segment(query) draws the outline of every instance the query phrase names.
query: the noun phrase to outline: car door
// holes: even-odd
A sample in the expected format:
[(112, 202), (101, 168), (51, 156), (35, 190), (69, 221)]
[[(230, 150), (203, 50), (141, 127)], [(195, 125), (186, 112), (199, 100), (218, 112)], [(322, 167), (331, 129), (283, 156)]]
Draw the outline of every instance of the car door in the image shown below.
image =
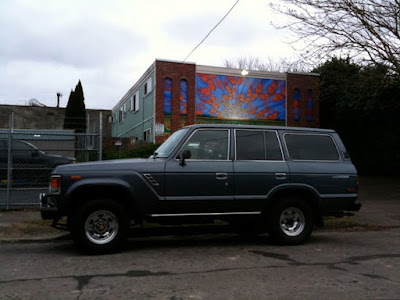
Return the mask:
[(258, 130), (244, 129), (242, 130), (235, 130), (235, 155), (234, 166), (235, 198), (242, 206), (242, 210), (250, 210), (255, 211), (260, 210), (265, 206), (267, 197), (271, 190), (278, 186), (288, 182), (288, 166), (283, 157), (280, 143), (276, 131), (268, 130)]
[(198, 129), (193, 132), (184, 144), (179, 153), (186, 150), (190, 151), (190, 158), (186, 159), (182, 166), (179, 159), (175, 158), (170, 159), (166, 164), (165, 175), (165, 201), (175, 205), (175, 210), (180, 210), (184, 212), (218, 212), (226, 209), (227, 205), (234, 199), (233, 174), (233, 163), (229, 156), (230, 134), (230, 129), (217, 129), (208, 128), (204, 129)]

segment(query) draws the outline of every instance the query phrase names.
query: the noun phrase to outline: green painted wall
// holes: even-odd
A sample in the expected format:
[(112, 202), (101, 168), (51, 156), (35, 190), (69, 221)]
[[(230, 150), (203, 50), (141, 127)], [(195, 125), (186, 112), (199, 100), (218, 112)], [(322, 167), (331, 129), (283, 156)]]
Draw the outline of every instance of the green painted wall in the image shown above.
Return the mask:
[[(143, 141), (144, 131), (150, 129), (151, 142), (154, 142), (153, 138), (154, 128), (153, 129), (154, 123), (155, 87), (155, 74), (153, 70), (137, 89), (133, 90), (125, 96), (124, 102), (120, 103), (113, 111), (113, 118), (114, 120), (112, 128), (112, 136), (115, 137), (128, 138), (137, 137)], [(138, 92), (139, 98), (139, 110), (133, 111), (131, 107), (131, 98)], [(146, 96), (144, 93), (145, 85), (148, 81), (151, 77), (151, 87)], [(126, 110), (122, 121), (119, 120), (120, 116), (119, 110), (125, 104)]]

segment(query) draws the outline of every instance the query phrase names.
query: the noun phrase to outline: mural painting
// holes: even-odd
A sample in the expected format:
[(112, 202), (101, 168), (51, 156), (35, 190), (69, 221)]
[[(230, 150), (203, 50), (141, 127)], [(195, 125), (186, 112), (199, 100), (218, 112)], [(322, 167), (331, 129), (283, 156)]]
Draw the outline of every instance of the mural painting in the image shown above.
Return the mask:
[(186, 125), (187, 111), (187, 81), (185, 80), (181, 80), (180, 83), (180, 110), (181, 126), (185, 126)]
[(300, 121), (300, 90), (296, 88), (294, 92), (294, 100), (293, 102), (294, 106), (294, 118), (296, 122)]
[(268, 124), (285, 125), (286, 115), (286, 82), (283, 80), (278, 80), (232, 76), (197, 73), (196, 76), (196, 123), (230, 123), (253, 124)]
[(312, 90), (309, 89), (308, 91), (308, 95), (307, 112), (307, 120), (308, 122), (312, 122), (313, 120), (313, 99)]
[[(167, 77), (164, 81), (164, 136), (166, 140), (172, 133), (171, 117), (172, 113), (172, 80)], [(187, 80), (181, 80), (180, 83), (180, 126), (182, 127), (186, 125), (187, 111)]]
[(165, 139), (169, 137), (170, 136), (172, 131), (171, 128), (171, 115), (172, 109), (171, 109), (172, 89), (172, 80), (168, 78), (164, 79), (164, 135)]

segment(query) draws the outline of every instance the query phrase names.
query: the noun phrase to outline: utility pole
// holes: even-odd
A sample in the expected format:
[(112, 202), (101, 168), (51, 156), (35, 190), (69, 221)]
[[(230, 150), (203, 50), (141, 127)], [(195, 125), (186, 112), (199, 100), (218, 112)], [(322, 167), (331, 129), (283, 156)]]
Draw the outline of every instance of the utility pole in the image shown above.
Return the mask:
[(61, 96), (62, 98), (62, 93), (58, 92), (57, 93), (57, 108), (59, 108), (60, 100)]

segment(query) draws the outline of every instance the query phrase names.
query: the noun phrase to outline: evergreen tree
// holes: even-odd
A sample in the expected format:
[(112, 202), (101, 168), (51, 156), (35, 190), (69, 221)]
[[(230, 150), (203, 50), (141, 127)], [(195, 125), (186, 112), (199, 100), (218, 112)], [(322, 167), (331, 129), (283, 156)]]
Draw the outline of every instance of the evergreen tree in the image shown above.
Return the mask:
[(82, 85), (80, 79), (74, 90), (75, 91), (71, 90), (71, 91), (66, 109), (64, 123), (64, 129), (74, 129), (76, 133), (80, 133), (85, 132), (86, 128), (86, 113), (84, 99), (83, 90)]

